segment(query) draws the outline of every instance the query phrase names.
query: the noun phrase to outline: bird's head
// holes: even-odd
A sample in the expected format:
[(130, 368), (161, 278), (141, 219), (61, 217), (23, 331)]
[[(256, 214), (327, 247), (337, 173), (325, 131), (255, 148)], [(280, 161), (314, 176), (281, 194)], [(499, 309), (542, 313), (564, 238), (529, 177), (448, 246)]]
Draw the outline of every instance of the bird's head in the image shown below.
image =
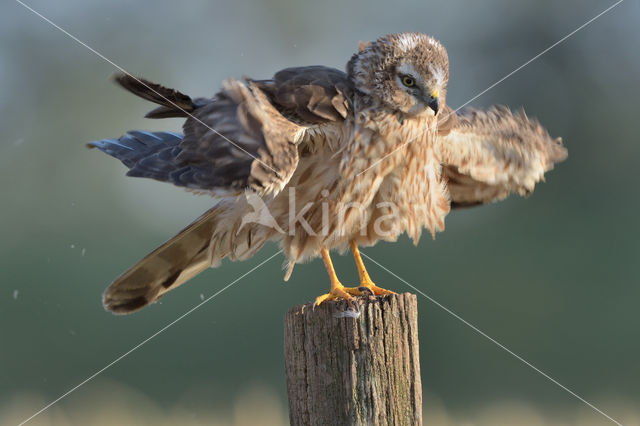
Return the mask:
[(360, 45), (359, 52), (353, 55), (347, 66), (348, 74), (356, 89), (377, 99), (395, 111), (410, 115), (414, 115), (429, 110), (436, 114), (444, 103), (449, 74), (447, 53), (445, 48), (436, 40), (426, 35), (418, 33), (401, 33), (384, 36), (373, 42)]

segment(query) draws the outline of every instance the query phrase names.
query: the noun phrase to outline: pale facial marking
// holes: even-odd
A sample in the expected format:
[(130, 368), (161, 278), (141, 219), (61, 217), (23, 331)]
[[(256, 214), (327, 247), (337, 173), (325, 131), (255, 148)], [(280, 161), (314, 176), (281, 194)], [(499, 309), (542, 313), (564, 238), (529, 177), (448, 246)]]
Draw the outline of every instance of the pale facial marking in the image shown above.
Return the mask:
[[(403, 75), (409, 75), (416, 79), (416, 83), (423, 86), (424, 82), (420, 73), (416, 70), (412, 64), (407, 63), (403, 63), (397, 67), (398, 74)], [(400, 84), (400, 87), (405, 87), (401, 83), (399, 75), (395, 77)]]

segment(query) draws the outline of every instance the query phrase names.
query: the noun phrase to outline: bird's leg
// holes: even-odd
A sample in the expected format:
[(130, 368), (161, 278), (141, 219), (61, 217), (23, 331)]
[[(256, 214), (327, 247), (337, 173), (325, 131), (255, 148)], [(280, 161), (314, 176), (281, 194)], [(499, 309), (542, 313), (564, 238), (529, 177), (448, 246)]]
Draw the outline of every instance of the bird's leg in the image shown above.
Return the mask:
[(377, 286), (375, 284), (371, 279), (364, 265), (360, 255), (358, 247), (355, 241), (351, 240), (350, 244), (351, 250), (353, 254), (360, 279), (361, 286), (357, 288), (347, 288), (344, 290), (353, 295), (361, 295), (367, 293), (373, 295), (380, 295), (395, 294), (394, 292)]
[(347, 300), (354, 306), (353, 296), (360, 296), (365, 294), (378, 296), (380, 295), (395, 294), (394, 292), (377, 286), (371, 279), (363, 263), (356, 243), (352, 240), (350, 244), (360, 279), (360, 287), (344, 287), (337, 277), (328, 250), (324, 246), (321, 251), (325, 267), (329, 275), (331, 282), (330, 292), (326, 294), (317, 297), (314, 305), (316, 306), (327, 300), (335, 300), (339, 298)]
[(323, 246), (321, 253), (325, 267), (329, 275), (331, 287), (329, 293), (317, 297), (314, 304), (316, 306), (327, 300), (336, 300), (338, 297), (349, 301), (353, 306), (353, 297), (345, 291), (345, 287), (340, 282), (336, 274), (327, 248)]

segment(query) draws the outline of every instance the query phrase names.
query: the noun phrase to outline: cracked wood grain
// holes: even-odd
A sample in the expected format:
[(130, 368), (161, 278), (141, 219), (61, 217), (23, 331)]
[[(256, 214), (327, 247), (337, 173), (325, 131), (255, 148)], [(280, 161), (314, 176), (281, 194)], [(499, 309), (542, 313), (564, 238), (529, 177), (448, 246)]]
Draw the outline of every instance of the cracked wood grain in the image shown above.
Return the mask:
[(289, 309), (285, 317), (285, 362), (291, 425), (422, 425), (422, 392), (420, 376), (417, 319), (417, 300), (415, 295), (406, 293), (380, 297), (359, 298), (357, 302), (360, 310), (360, 317), (341, 317), (347, 308), (347, 302), (326, 302), (314, 309), (311, 303)]

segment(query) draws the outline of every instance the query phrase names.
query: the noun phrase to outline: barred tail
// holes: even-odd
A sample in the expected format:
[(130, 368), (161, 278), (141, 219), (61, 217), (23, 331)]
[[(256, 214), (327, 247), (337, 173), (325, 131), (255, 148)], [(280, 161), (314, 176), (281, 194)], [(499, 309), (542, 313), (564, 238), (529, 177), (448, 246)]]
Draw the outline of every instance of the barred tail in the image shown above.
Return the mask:
[(103, 297), (103, 304), (106, 309), (115, 313), (124, 314), (136, 311), (157, 300), (166, 292), (180, 285), (204, 270), (209, 264), (208, 250), (212, 233), (217, 221), (218, 210), (215, 206), (168, 241), (146, 256), (114, 281), (105, 291)]
[(243, 227), (233, 201), (222, 201), (168, 241), (146, 256), (114, 281), (103, 293), (103, 304), (106, 309), (118, 314), (126, 314), (134, 312), (156, 301), (166, 293), (189, 280), (207, 268), (218, 266), (224, 257), (228, 257), (232, 260), (243, 260), (249, 258), (261, 248), (270, 236), (268, 229), (259, 229), (256, 224), (248, 224)]

